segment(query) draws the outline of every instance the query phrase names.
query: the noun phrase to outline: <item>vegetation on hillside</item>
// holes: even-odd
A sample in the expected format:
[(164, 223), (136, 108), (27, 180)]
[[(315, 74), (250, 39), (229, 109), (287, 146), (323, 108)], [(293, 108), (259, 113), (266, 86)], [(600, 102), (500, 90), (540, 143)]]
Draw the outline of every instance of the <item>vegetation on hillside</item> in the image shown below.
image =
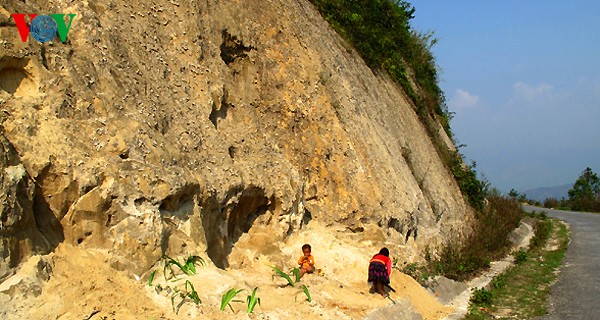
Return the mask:
[[(553, 208), (565, 210), (592, 212), (600, 212), (600, 179), (597, 174), (593, 172), (592, 168), (587, 167), (581, 174), (575, 182), (572, 188), (568, 192), (568, 199), (562, 198), (563, 199), (549, 198), (545, 199), (542, 204), (532, 202), (536, 205), (542, 205), (546, 208)], [(530, 200), (526, 202), (532, 203)]]
[(593, 172), (591, 168), (587, 167), (576, 181), (572, 189), (568, 191), (569, 197), (568, 203), (571, 210), (581, 211), (600, 212), (600, 180), (596, 173)]
[(429, 272), (433, 274), (440, 274), (455, 280), (463, 280), (473, 276), (483, 269), (490, 267), (490, 262), (504, 256), (510, 246), (509, 235), (519, 225), (523, 212), (518, 202), (493, 192), (487, 197), (488, 205), (482, 210), (477, 213), (477, 219), (474, 232), (463, 237), (458, 236), (453, 239), (441, 250), (437, 256), (427, 256)]
[(466, 235), (456, 234), (453, 238), (449, 239), (444, 247), (436, 251), (430, 250), (425, 255), (426, 265), (407, 264), (394, 266), (400, 271), (411, 276), (417, 281), (422, 282), (435, 275), (443, 275), (449, 278), (460, 281), (468, 279), (476, 275), (481, 271), (490, 267), (491, 262), (506, 255), (510, 246), (509, 235), (519, 224), (524, 213), (516, 200), (501, 195), (493, 189), (487, 196), (487, 205), (477, 213), (477, 219), (473, 232)]
[(484, 187), (476, 176), (475, 165), (465, 165), (459, 152), (449, 149), (441, 140), (438, 132), (439, 122), (451, 139), (450, 120), (452, 115), (447, 108), (444, 95), (438, 84), (438, 70), (431, 48), (437, 41), (431, 32), (423, 33), (411, 29), (410, 20), (414, 17), (415, 9), (409, 2), (401, 0), (371, 0), (367, 1), (345, 0), (311, 0), (321, 14), (339, 34), (353, 46), (372, 70), (387, 72), (393, 80), (400, 84), (413, 102), (417, 113), (433, 141), (440, 156), (457, 181), (464, 196), (473, 207), (479, 210), (483, 209)]
[(529, 251), (519, 251), (515, 258), (515, 265), (493, 279), (487, 287), (474, 290), (472, 294), (468, 313), (464, 319), (472, 320), (487, 319), (530, 319), (542, 316), (546, 314), (547, 301), (552, 284), (556, 281), (557, 271), (564, 257), (569, 239), (568, 232), (565, 225), (555, 220), (549, 220), (543, 213), (539, 215), (532, 214), (541, 219), (536, 225), (534, 237), (531, 241)]

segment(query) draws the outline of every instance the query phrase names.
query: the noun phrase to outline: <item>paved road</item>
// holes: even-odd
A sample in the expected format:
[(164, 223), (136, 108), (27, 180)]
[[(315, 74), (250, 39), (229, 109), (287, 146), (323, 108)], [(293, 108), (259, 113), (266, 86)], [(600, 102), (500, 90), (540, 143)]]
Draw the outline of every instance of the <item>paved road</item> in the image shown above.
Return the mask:
[(581, 213), (546, 209), (524, 206), (525, 210), (546, 211), (549, 216), (565, 221), (570, 225), (571, 235), (571, 240), (558, 281), (552, 288), (549, 302), (548, 315), (541, 318), (546, 320), (569, 319), (600, 319), (600, 214)]

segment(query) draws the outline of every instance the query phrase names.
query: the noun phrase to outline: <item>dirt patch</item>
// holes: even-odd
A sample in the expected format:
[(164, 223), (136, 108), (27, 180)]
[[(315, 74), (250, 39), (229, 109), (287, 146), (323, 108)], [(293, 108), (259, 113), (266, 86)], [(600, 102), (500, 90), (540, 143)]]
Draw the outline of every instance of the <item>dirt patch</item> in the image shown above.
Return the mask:
[[(248, 252), (237, 252), (238, 256), (246, 253), (248, 265), (235, 269), (222, 270), (213, 266), (199, 267), (197, 275), (180, 277), (177, 281), (165, 281), (161, 266), (156, 266), (157, 273), (151, 287), (147, 285), (148, 274), (137, 280), (137, 275), (116, 271), (109, 266), (110, 256), (107, 252), (82, 249), (68, 245), (60, 245), (56, 252), (42, 258), (52, 265), (49, 280), (40, 282), (40, 295), (34, 295), (26, 292), (0, 293), (0, 315), (5, 319), (103, 319), (153, 318), (160, 319), (192, 318), (205, 319), (238, 319), (246, 317), (246, 296), (257, 286), (261, 304), (253, 312), (262, 319), (296, 319), (300, 318), (337, 319), (359, 319), (380, 308), (392, 305), (392, 301), (369, 292), (370, 287), (366, 282), (366, 273), (371, 251), (380, 246), (366, 246), (362, 245), (352, 246), (350, 240), (357, 237), (350, 232), (326, 232), (325, 227), (312, 224), (310, 228), (290, 238), (279, 255), (252, 255)], [(393, 270), (390, 283), (398, 292), (389, 294), (393, 300), (409, 303), (425, 319), (441, 319), (452, 312), (453, 308), (443, 306), (428, 292), (410, 277)], [(295, 261), (301, 253), (300, 246), (307, 241), (311, 243), (319, 272), (305, 276), (295, 288), (287, 285), (284, 279), (273, 275), (271, 266), (275, 265), (287, 271), (295, 266)], [(197, 305), (186, 299), (175, 315), (171, 301), (175, 288), (181, 291), (187, 280), (193, 285), (202, 302)], [(228, 308), (224, 311), (219, 310), (222, 295), (233, 287), (245, 290), (236, 297), (241, 301), (232, 303), (233, 312)], [(299, 287), (304, 284), (308, 287), (313, 302), (308, 302), (305, 294)], [(253, 240), (245, 240), (248, 247)], [(175, 306), (180, 301), (177, 296)], [(37, 256), (31, 259), (41, 259)]]

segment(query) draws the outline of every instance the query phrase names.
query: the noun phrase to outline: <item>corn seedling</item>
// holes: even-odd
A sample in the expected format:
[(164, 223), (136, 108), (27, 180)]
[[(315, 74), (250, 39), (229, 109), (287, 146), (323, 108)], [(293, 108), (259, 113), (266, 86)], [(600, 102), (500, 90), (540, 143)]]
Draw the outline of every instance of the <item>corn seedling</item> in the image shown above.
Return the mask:
[[(180, 291), (178, 288), (174, 288), (174, 289), (171, 295), (171, 300), (173, 311), (177, 314), (180, 308), (183, 304), (185, 300), (185, 294), (181, 292)], [(177, 305), (177, 308), (175, 305), (175, 299), (178, 297), (182, 299)]]
[(256, 305), (256, 304), (260, 305), (260, 298), (256, 296), (256, 293), (258, 288), (256, 286), (252, 292), (252, 294), (247, 296), (247, 301), (248, 305), (247, 309), (247, 313), (250, 314), (252, 313)]
[(309, 303), (312, 302), (312, 299), (309, 291), (307, 286), (306, 285), (302, 285), (301, 290), (302, 288), (302, 290), (306, 296)]
[[(179, 290), (179, 289), (175, 287), (171, 295), (171, 300), (173, 311), (177, 314), (180, 308), (185, 302), (187, 298), (191, 299), (196, 305), (202, 302), (198, 294), (193, 285), (188, 279), (185, 283), (184, 291)], [(181, 300), (176, 306), (175, 304), (175, 300), (178, 296)]]
[(239, 300), (233, 300), (234, 297), (242, 291), (243, 291), (243, 289), (237, 290), (236, 288), (232, 288), (224, 294), (223, 294), (221, 302), (220, 310), (224, 312), (225, 306), (229, 306), (233, 313), (233, 311), (234, 311), (231, 305), (231, 302), (243, 302)]
[[(197, 292), (192, 284), (189, 280), (186, 280), (185, 289), (187, 297), (188, 297), (196, 304), (202, 303), (199, 297)], [(189, 292), (188, 289), (188, 285), (189, 287)]]
[(157, 270), (155, 270), (150, 274), (148, 282), (148, 286), (152, 286), (152, 283), (156, 274)]
[(191, 275), (196, 274), (195, 264), (198, 263), (201, 265), (205, 265), (204, 261), (201, 257), (193, 255), (188, 257), (181, 263), (175, 259), (165, 255), (163, 258), (164, 260), (164, 265), (163, 272), (166, 281), (167, 279), (167, 270), (169, 270), (170, 278), (176, 277), (175, 272), (172, 266), (174, 265), (182, 271), (186, 275)]
[(274, 266), (271, 267), (274, 269), (275, 273), (281, 277), (282, 277), (288, 281), (289, 285), (291, 285), (293, 288), (295, 285), (295, 284), (291, 277), (287, 274), (276, 267)]
[(295, 277), (295, 282), (299, 282), (300, 280), (300, 269), (296, 267), (297, 268), (292, 269), (291, 272)]

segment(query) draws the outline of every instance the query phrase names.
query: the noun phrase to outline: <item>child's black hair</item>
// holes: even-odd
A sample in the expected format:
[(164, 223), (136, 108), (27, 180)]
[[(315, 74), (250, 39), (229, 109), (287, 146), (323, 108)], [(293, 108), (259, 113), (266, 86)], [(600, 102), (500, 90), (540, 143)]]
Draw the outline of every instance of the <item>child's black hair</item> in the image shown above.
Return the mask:
[(381, 249), (379, 253), (379, 254), (383, 255), (387, 257), (389, 257), (389, 250), (385, 247)]
[(311, 246), (308, 244), (304, 244), (302, 247), (302, 249), (303, 251), (307, 249), (308, 249), (310, 253), (311, 251)]

